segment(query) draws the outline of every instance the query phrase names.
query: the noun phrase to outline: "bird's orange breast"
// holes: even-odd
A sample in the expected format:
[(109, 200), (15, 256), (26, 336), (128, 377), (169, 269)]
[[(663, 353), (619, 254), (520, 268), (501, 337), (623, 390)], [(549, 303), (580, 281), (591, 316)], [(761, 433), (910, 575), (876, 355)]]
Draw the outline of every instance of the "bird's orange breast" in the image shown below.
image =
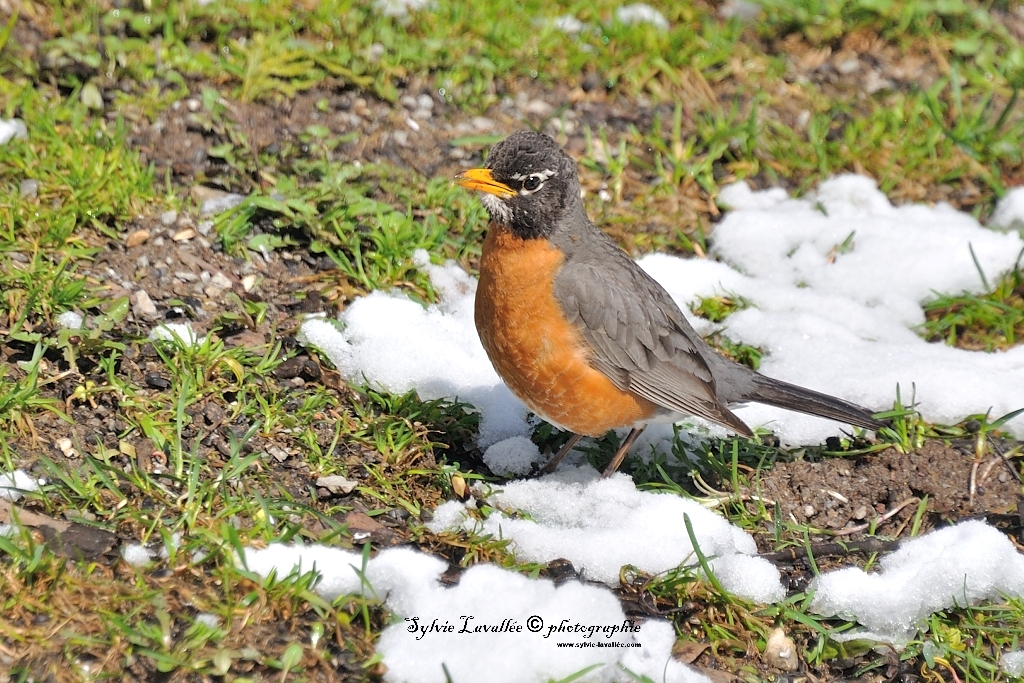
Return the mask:
[(495, 369), (509, 387), (533, 412), (559, 427), (587, 436), (599, 436), (614, 428), (633, 426), (655, 415), (658, 406), (631, 392), (620, 390), (603, 374), (590, 366), (587, 344), (578, 330), (566, 320), (554, 294), (553, 283), (565, 256), (546, 239), (522, 240), (496, 223), (492, 223), (484, 243), (475, 306), (475, 322), (483, 345)]

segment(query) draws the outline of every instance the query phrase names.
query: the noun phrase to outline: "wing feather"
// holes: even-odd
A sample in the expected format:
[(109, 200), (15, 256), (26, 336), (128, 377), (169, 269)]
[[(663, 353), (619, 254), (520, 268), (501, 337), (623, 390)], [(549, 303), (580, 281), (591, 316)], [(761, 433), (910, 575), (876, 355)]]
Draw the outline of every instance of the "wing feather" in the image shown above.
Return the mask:
[(713, 374), (695, 345), (703, 343), (666, 291), (622, 253), (622, 260), (571, 261), (564, 265), (555, 283), (555, 294), (568, 319), (578, 327), (591, 352), (590, 365), (604, 374), (620, 389), (627, 389), (669, 410), (701, 417), (726, 426), (742, 434), (750, 434), (749, 428), (717, 400)]

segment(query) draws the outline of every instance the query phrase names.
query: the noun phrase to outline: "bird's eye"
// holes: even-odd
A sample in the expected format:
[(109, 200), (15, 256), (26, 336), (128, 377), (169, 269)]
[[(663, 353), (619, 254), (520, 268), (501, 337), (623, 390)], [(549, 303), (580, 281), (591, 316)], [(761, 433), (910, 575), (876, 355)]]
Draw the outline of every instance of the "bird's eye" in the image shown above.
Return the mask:
[(536, 173), (528, 177), (523, 183), (523, 189), (529, 192), (534, 191), (539, 188), (543, 181), (542, 177)]

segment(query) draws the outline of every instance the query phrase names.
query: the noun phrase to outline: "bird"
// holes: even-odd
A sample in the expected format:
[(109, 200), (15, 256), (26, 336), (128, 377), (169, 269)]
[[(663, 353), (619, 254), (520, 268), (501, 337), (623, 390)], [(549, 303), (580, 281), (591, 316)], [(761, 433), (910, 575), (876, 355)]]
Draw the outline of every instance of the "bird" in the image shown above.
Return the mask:
[(831, 419), (874, 430), (884, 426), (868, 409), (831, 396), (768, 377), (720, 355), (695, 331), (669, 294), (588, 217), (583, 203), (576, 162), (550, 136), (527, 130), (514, 133), (493, 146), (483, 167), (465, 170), (455, 177), (456, 184), (478, 193), (490, 219), (480, 258), (474, 316), (479, 338), (492, 365), (509, 389), (536, 415), (573, 435), (540, 472), (550, 473), (583, 436), (599, 437), (614, 429), (631, 429), (601, 476), (611, 476), (648, 423), (697, 416), (749, 438), (753, 432), (729, 407), (753, 401)]

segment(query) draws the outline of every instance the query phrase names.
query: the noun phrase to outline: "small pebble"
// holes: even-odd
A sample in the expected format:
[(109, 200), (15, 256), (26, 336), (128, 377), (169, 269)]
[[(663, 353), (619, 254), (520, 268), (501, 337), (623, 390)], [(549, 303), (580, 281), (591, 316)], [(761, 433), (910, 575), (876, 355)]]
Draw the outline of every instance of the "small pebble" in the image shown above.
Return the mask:
[(77, 451), (73, 446), (72, 439), (64, 437), (57, 440), (56, 444), (61, 451), (65, 456), (65, 457), (73, 459), (78, 457), (79, 455)]
[(745, 0), (726, 0), (719, 8), (718, 13), (721, 18), (726, 20), (735, 17), (742, 23), (748, 23), (758, 18), (763, 10), (759, 4)]
[(644, 3), (635, 3), (618, 7), (615, 12), (616, 19), (621, 23), (629, 25), (648, 24), (660, 30), (669, 30), (669, 23), (662, 13), (650, 6)]
[(867, 94), (873, 94), (881, 90), (894, 88), (894, 84), (888, 79), (882, 77), (874, 70), (869, 70), (864, 79), (864, 89)]
[(157, 308), (148, 293), (144, 289), (140, 289), (131, 295), (131, 300), (133, 312), (137, 317), (149, 319), (155, 319), (157, 316)]
[(148, 230), (142, 229), (141, 229), (130, 232), (125, 240), (125, 246), (129, 248), (133, 248), (141, 245), (150, 239), (151, 234)]
[(221, 213), (234, 207), (244, 201), (245, 197), (239, 194), (231, 193), (225, 193), (222, 196), (204, 201), (200, 208), (200, 215), (208, 215)]
[(279, 462), (283, 462), (287, 460), (290, 456), (285, 450), (275, 445), (273, 445), (268, 448), (268, 453), (273, 457)]
[(14, 139), (27, 139), (28, 135), (28, 130), (26, 125), (21, 119), (4, 119), (0, 118), (0, 144), (5, 144)]
[(24, 179), (19, 184), (19, 188), (20, 196), (25, 199), (31, 199), (37, 197), (39, 186), (39, 182), (33, 179)]
[(174, 242), (184, 242), (190, 240), (196, 236), (197, 234), (196, 230), (192, 228), (186, 228), (175, 233), (172, 238)]
[(231, 280), (225, 275), (222, 272), (218, 271), (210, 278), (210, 284), (226, 290), (231, 288), (233, 284)]
[(144, 380), (147, 386), (154, 389), (163, 390), (170, 388), (171, 384), (169, 380), (157, 373), (147, 373), (144, 378)]
[(86, 510), (81, 511), (69, 509), (64, 511), (64, 517), (70, 521), (84, 520), (87, 521), (94, 522), (98, 519), (97, 515)]
[(566, 14), (551, 20), (550, 26), (566, 34), (579, 34), (585, 28), (585, 24), (571, 14)]
[(792, 639), (780, 628), (776, 628), (771, 634), (766, 644), (763, 660), (770, 667), (784, 671), (794, 671), (799, 667), (800, 662), (796, 647)]
[(159, 219), (160, 223), (166, 227), (169, 227), (177, 221), (178, 215), (176, 211), (170, 210), (160, 214)]
[(574, 121), (555, 118), (550, 121), (550, 123), (554, 129), (558, 132), (564, 133), (565, 135), (570, 136), (574, 135), (576, 130), (576, 124)]
[(495, 122), (489, 118), (481, 116), (476, 116), (471, 118), (470, 122), (474, 129), (481, 131), (489, 131), (495, 128)]
[(529, 100), (523, 108), (524, 113), (532, 114), (543, 117), (550, 116), (553, 111), (553, 106), (544, 101), (539, 99)]
[(857, 71), (860, 67), (860, 61), (856, 58), (852, 58), (843, 61), (836, 65), (836, 69), (840, 74), (847, 75)]
[(359, 483), (339, 475), (333, 475), (318, 478), (315, 483), (317, 487), (325, 488), (333, 494), (346, 494), (351, 492)]

